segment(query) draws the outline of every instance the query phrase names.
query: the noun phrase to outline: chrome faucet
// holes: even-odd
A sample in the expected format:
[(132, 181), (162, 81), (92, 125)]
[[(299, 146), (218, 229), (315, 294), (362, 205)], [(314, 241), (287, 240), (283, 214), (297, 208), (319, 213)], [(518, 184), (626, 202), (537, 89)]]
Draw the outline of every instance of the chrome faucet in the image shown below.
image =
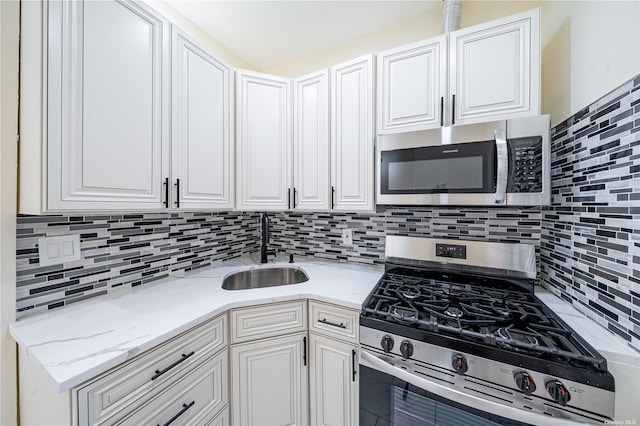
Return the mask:
[(275, 256), (276, 254), (275, 250), (268, 250), (269, 236), (269, 218), (266, 212), (262, 214), (261, 224), (262, 222), (262, 237), (261, 252), (261, 256), (260, 263), (268, 263), (268, 256), (271, 255)]

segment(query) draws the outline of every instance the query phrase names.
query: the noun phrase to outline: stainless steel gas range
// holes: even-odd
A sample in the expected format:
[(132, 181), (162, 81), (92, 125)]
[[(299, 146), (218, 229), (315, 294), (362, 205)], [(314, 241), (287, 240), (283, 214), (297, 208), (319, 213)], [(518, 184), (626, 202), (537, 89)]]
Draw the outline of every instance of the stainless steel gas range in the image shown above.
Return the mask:
[(606, 360), (533, 294), (536, 274), (535, 251), (533, 245), (387, 236), (385, 254), (385, 273), (363, 304), (360, 320), (360, 425), (492, 425), (497, 424), (556, 425), (583, 423), (601, 424), (614, 417), (614, 379), (607, 369)]

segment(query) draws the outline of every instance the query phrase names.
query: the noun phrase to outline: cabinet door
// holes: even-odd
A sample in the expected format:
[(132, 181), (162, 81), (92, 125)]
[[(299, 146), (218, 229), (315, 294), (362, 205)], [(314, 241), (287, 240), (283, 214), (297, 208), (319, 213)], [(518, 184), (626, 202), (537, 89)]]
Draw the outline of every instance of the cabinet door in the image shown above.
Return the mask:
[(48, 11), (47, 142), (48, 193), (47, 206), (49, 210), (72, 210), (155, 209), (164, 207), (163, 184), (168, 172), (169, 84), (169, 29), (167, 21), (152, 10), (138, 3), (110, 1), (74, 1), (70, 2), (50, 2)]
[(337, 210), (356, 211), (374, 211), (374, 192), (373, 159), (374, 143), (373, 132), (373, 54), (363, 57), (331, 68), (331, 164), (333, 208)]
[(236, 148), (237, 162), (237, 208), (244, 210), (284, 210), (290, 207), (291, 157), (291, 139), (290, 120), (291, 112), (290, 89), (290, 80), (274, 76), (242, 70), (238, 70), (236, 75), (237, 83), (237, 144)]
[(329, 165), (329, 72), (325, 70), (296, 79), (294, 83), (294, 190), (292, 203), (294, 208), (302, 210), (328, 210), (330, 194)]
[(442, 126), (444, 122), (444, 111), (446, 84), (446, 35), (389, 50), (377, 54), (377, 134), (383, 134), (427, 129)]
[(311, 425), (325, 426), (358, 425), (358, 399), (357, 354), (356, 346), (311, 333), (310, 338), (310, 383)]
[(452, 109), (453, 124), (461, 124), (485, 121), (489, 119), (508, 118), (530, 115), (538, 115), (540, 111), (540, 46), (539, 9), (530, 11), (480, 25), (456, 31), (450, 34), (450, 91), (452, 98)]
[(231, 153), (233, 136), (233, 70), (230, 66), (199, 46), (177, 27), (172, 26), (172, 188), (174, 196), (172, 206), (183, 209), (222, 208), (228, 209), (233, 207), (233, 157)]
[(303, 425), (308, 424), (307, 397), (306, 332), (282, 337), (231, 346), (232, 378), (232, 397), (233, 405), (232, 424), (236, 426), (268, 426)]

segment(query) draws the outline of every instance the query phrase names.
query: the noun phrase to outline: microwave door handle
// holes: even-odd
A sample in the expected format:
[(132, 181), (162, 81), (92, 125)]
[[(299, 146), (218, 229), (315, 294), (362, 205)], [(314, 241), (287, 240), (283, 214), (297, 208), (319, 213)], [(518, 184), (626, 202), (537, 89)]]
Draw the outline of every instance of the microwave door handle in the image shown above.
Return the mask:
[(505, 204), (507, 180), (508, 176), (508, 154), (506, 137), (504, 130), (495, 130), (494, 135), (496, 147), (497, 164), (496, 175), (496, 181), (495, 204)]

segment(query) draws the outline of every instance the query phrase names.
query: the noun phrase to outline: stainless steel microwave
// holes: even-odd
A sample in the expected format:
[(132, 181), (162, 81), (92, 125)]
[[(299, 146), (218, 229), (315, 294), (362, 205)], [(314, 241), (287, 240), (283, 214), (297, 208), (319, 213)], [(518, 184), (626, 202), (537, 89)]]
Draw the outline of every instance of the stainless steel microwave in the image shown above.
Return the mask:
[(550, 204), (550, 120), (548, 115), (530, 117), (468, 125), (462, 125), (415, 132), (400, 133), (378, 136), (376, 151), (377, 204), (386, 205), (461, 205), (514, 206), (546, 205)]

